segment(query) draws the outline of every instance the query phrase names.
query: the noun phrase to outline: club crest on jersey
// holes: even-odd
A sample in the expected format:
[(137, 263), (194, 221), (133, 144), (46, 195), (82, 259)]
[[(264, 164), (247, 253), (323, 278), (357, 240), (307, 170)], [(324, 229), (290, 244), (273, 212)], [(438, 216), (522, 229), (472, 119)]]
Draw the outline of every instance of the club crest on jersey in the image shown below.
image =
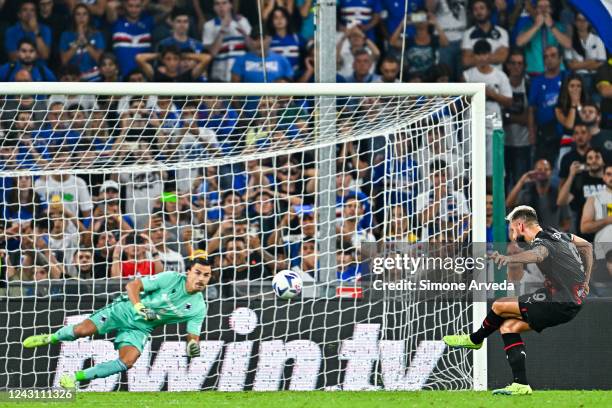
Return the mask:
[(185, 306), (185, 310), (191, 310), (192, 306), (191, 303), (187, 303)]

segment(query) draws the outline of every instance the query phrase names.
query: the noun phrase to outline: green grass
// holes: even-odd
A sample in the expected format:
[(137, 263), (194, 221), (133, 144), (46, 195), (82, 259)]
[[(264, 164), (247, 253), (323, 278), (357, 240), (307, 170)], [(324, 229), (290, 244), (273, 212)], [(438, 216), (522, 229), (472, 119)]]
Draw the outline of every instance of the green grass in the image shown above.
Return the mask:
[(107, 393), (79, 393), (75, 402), (58, 404), (26, 403), (14, 403), (1, 405), (16, 408), (51, 406), (52, 407), (88, 407), (103, 408), (107, 407), (136, 408), (144, 407), (157, 408), (186, 407), (277, 408), (294, 407), (317, 408), (398, 407), (406, 408), (415, 407), (436, 407), (468, 408), (491, 407), (497, 408), (512, 407), (601, 407), (612, 406), (612, 391), (535, 391), (533, 395), (516, 397), (500, 396), (492, 396), (489, 392), (447, 391), (397, 392), (253, 392), (227, 393), (205, 391), (180, 393), (162, 392), (140, 393), (119, 392)]

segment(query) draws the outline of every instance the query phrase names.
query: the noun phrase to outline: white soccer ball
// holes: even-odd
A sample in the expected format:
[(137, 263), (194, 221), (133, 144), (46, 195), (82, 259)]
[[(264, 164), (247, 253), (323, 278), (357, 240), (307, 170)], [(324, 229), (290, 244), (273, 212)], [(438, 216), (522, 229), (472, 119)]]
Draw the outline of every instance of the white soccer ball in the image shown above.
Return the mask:
[(301, 292), (303, 286), (303, 282), (299, 274), (299, 273), (289, 270), (283, 270), (275, 275), (272, 282), (272, 287), (275, 293), (279, 298), (287, 300), (297, 297)]

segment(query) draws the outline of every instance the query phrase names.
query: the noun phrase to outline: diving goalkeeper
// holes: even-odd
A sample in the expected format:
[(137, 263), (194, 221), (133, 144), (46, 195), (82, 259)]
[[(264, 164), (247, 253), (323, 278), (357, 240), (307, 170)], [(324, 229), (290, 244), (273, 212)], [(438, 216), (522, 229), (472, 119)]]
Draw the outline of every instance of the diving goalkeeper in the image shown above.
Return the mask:
[(187, 322), (187, 355), (192, 358), (200, 355), (199, 339), (201, 327), (207, 311), (207, 306), (202, 293), (211, 278), (211, 267), (204, 251), (197, 251), (190, 257), (186, 275), (174, 272), (165, 272), (132, 281), (126, 285), (127, 295), (123, 295), (107, 306), (93, 313), (89, 318), (78, 324), (63, 327), (53, 334), (36, 335), (26, 338), (22, 345), (26, 348), (33, 348), (89, 336), (108, 333), (112, 331), (116, 331), (115, 349), (119, 351), (119, 359), (102, 363), (82, 371), (78, 371), (73, 375), (64, 374), (60, 379), (60, 386), (64, 388), (75, 388), (78, 381), (90, 380), (98, 378), (104, 378), (128, 370), (138, 359), (153, 329), (159, 326)]

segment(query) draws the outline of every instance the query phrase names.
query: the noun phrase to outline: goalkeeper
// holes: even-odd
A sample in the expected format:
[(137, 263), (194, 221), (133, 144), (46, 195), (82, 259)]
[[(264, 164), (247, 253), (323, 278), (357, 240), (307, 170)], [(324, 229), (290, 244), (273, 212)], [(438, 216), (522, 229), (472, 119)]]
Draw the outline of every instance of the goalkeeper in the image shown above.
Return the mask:
[(192, 358), (200, 355), (199, 337), (204, 318), (207, 312), (207, 306), (202, 293), (211, 278), (211, 267), (204, 251), (196, 251), (190, 258), (186, 275), (174, 272), (165, 272), (132, 281), (126, 285), (127, 296), (123, 295), (110, 304), (92, 314), (89, 318), (78, 324), (65, 326), (53, 334), (29, 336), (23, 343), (24, 348), (33, 348), (84, 337), (116, 331), (115, 349), (119, 351), (119, 359), (102, 363), (82, 371), (78, 371), (73, 375), (64, 374), (60, 379), (60, 385), (64, 388), (76, 388), (76, 382), (106, 377), (128, 370), (137, 361), (153, 329), (162, 325), (187, 322), (187, 355)]

